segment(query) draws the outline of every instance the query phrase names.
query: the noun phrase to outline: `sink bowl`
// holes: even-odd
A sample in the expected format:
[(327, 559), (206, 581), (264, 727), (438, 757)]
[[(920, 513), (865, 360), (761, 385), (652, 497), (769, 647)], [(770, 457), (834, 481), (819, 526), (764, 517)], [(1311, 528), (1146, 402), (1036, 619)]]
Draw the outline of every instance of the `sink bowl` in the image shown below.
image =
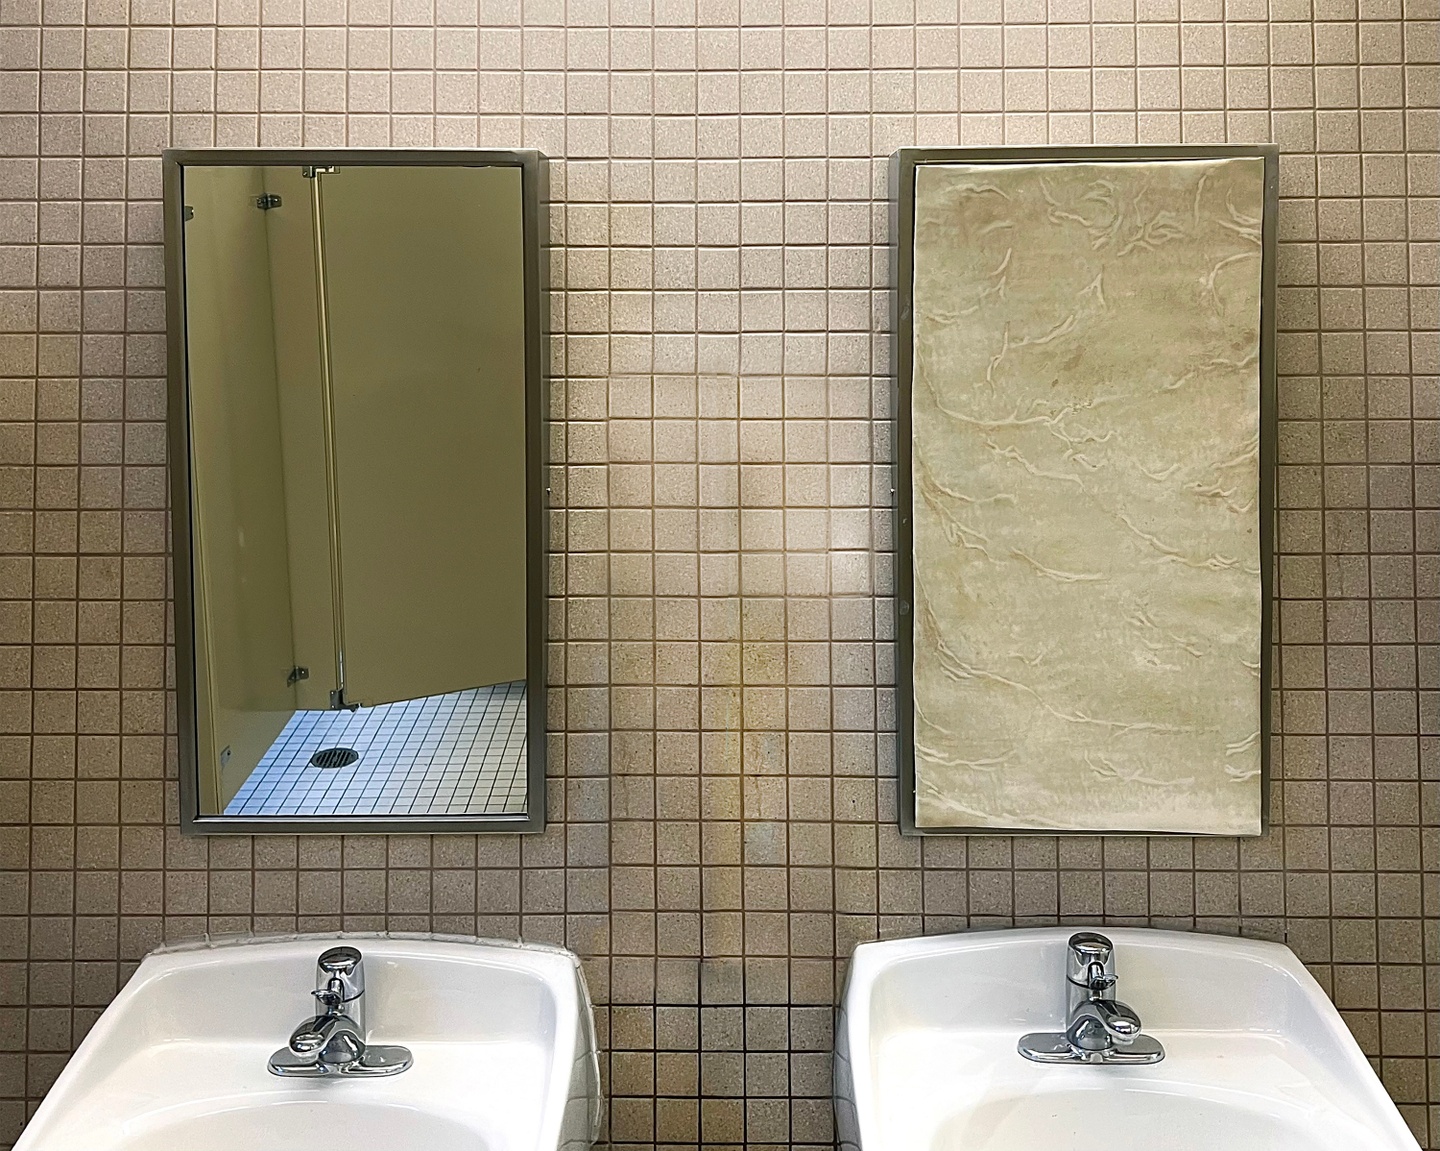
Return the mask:
[[(590, 1005), (576, 957), (562, 949), (427, 937), (346, 934), (211, 942), (162, 949), (146, 958), (79, 1047), (16, 1144), (16, 1151), (308, 1151), (341, 1146), (349, 1151), (577, 1151), (594, 1143), (599, 1123), (598, 1065)], [(360, 949), (364, 958), (369, 1042), (404, 1044), (414, 1055), (414, 1065), (399, 1075), (371, 1078), (283, 1078), (268, 1073), (267, 1059), (314, 1010), (315, 963), (321, 952), (341, 940)]]
[(1099, 929), (1115, 943), (1117, 997), (1138, 1011), (1146, 1033), (1162, 1041), (1167, 1057), (1150, 1066), (1043, 1065), (1021, 1058), (1016, 1043), (1024, 1032), (1064, 1031), (1066, 943), (1077, 927), (976, 932), (860, 945), (853, 956), (836, 1031), (835, 1102), (840, 1144), (845, 1151), (1068, 1151), (1418, 1151), (1418, 1145), (1332, 1004), (1292, 952), (1282, 945), (1234, 938), (1143, 929)]

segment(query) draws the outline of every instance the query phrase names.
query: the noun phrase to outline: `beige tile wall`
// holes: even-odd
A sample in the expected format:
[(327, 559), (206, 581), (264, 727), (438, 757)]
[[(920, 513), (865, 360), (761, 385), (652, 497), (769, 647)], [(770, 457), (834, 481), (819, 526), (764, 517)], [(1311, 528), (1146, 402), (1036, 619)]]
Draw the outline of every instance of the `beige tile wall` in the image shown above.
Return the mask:
[[(828, 1146), (831, 1010), (850, 945), (872, 936), (1056, 920), (1189, 926), (1287, 939), (1331, 991), (1424, 1144), (1440, 1147), (1440, 474), (1436, 0), (1041, 0), (761, 0), (263, 0), (0, 0), (0, 1146), (8, 1142), (140, 955), (165, 937), (246, 929), (427, 928), (564, 942), (585, 956), (606, 1039), (611, 1141), (619, 1146)], [(1281, 143), (1281, 538), (1275, 830), (1262, 841), (1003, 837), (904, 842), (893, 830), (883, 157), (899, 144), (1278, 141)], [(181, 838), (175, 833), (173, 660), (167, 647), (159, 150), (166, 145), (535, 145), (555, 157), (555, 455), (553, 828), (541, 838)]]

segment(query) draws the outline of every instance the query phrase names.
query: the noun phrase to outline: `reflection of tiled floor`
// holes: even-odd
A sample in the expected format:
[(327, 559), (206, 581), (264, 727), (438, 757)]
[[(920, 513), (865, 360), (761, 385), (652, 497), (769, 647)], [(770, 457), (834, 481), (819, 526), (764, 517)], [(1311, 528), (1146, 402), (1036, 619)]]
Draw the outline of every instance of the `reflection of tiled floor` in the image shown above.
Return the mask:
[[(526, 810), (526, 702), (524, 681), (348, 711), (298, 711), (225, 809), (226, 816), (520, 814)], [(349, 767), (326, 769), (309, 766), (314, 752), (329, 747), (352, 748), (361, 758)]]

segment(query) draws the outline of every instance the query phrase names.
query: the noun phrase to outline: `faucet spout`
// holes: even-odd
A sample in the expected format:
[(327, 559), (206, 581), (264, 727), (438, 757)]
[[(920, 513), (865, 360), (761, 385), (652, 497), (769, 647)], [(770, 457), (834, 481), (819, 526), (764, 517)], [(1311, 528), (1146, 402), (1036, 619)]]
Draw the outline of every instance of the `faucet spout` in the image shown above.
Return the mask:
[(1140, 1033), (1142, 1024), (1138, 1015), (1126, 1005), (1114, 1000), (1095, 998), (1084, 1001), (1073, 1013), (1065, 1035), (1073, 1046), (1089, 1051), (1102, 1051), (1112, 1047), (1130, 1045)]
[(288, 1049), (298, 1056), (312, 1056), (320, 1062), (331, 1066), (340, 1067), (357, 1062), (365, 1056), (366, 1044), (355, 1020), (341, 1013), (317, 1016), (299, 1025), (289, 1038)]

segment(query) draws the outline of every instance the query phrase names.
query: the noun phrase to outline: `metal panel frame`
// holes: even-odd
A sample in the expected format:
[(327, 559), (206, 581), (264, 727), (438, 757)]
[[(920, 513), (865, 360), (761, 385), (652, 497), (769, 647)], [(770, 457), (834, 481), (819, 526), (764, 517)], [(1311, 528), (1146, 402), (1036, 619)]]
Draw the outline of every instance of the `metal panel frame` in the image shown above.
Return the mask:
[[(179, 823), (186, 834), (483, 833), (539, 833), (546, 824), (548, 539), (549, 281), (549, 161), (540, 151), (523, 149), (260, 149), (167, 149), (162, 153), (168, 371), (168, 427), (179, 760)], [(187, 166), (510, 166), (522, 172), (526, 364), (527, 808), (525, 815), (321, 816), (235, 817), (200, 813), (194, 605), (189, 394), (185, 333), (183, 169)]]
[(916, 785), (914, 750), (913, 679), (913, 538), (911, 477), (913, 342), (913, 271), (914, 201), (917, 168), (927, 164), (1036, 164), (1236, 158), (1264, 159), (1259, 386), (1259, 506), (1262, 598), (1260, 627), (1261, 835), (1270, 827), (1275, 467), (1277, 426), (1275, 347), (1275, 305), (1279, 151), (1274, 144), (1249, 145), (1168, 145), (1101, 147), (966, 148), (901, 148), (889, 161), (889, 207), (891, 286), (892, 519), (894, 535), (895, 700), (898, 821), (903, 835), (985, 834), (1068, 835), (1106, 834), (1207, 837), (1203, 833), (972, 827), (919, 828), (915, 819)]

